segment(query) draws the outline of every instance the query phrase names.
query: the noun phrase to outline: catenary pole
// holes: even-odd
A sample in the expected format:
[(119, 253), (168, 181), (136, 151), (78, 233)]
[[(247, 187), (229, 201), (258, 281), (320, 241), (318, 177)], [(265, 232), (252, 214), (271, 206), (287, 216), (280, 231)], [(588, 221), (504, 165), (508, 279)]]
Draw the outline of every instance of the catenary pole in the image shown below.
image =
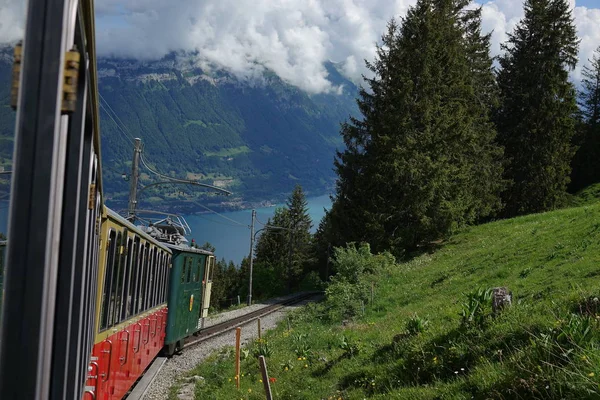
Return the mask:
[(139, 165), (141, 150), (141, 138), (135, 138), (134, 150), (133, 157), (131, 179), (129, 196), (128, 213), (128, 218), (131, 222), (135, 222), (135, 211), (137, 204), (137, 192), (139, 176)]
[(249, 307), (252, 303), (252, 288), (253, 280), (252, 282), (253, 272), (253, 259), (254, 237), (254, 231), (256, 215), (256, 212), (253, 208), (252, 213), (251, 231), (250, 235), (251, 241), (250, 247), (249, 262), (249, 288), (247, 304)]

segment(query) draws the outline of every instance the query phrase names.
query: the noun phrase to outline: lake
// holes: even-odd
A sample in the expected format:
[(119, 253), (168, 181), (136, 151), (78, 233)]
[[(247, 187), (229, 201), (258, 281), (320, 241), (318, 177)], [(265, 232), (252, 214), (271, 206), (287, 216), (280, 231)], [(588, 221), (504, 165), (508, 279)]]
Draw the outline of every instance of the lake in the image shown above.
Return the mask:
[[(215, 214), (206, 214), (186, 215), (185, 218), (192, 230), (191, 237), (200, 245), (208, 241), (216, 248), (215, 256), (219, 259), (224, 258), (228, 261), (231, 260), (238, 265), (242, 258), (249, 255), (250, 245), (250, 229), (252, 210), (240, 210), (242, 211), (226, 212), (222, 213), (222, 217)], [(312, 232), (314, 233), (318, 227), (320, 221), (325, 214), (324, 209), (329, 209), (331, 205), (329, 194), (317, 197), (308, 198), (308, 212), (313, 222)], [(283, 204), (273, 207), (257, 208), (257, 221), (255, 228), (257, 230), (262, 228), (261, 223), (266, 223), (268, 218), (272, 217), (277, 207), (283, 206)]]
[[(188, 239), (193, 239), (200, 245), (209, 241), (216, 249), (216, 257), (234, 261), (238, 265), (244, 256), (248, 256), (250, 248), (250, 229), (252, 210), (242, 210), (241, 211), (227, 212), (216, 214), (202, 214), (186, 215), (185, 218), (193, 232)], [(313, 222), (312, 232), (316, 231), (320, 221), (325, 214), (324, 209), (329, 209), (331, 205), (329, 194), (317, 197), (308, 198), (308, 212)], [(256, 209), (258, 222), (266, 223), (268, 218), (272, 217), (277, 207), (281, 205)], [(7, 217), (8, 211), (7, 202), (0, 202), (0, 232), (6, 233), (7, 227)], [(256, 230), (261, 229), (261, 223), (257, 222), (255, 226)]]

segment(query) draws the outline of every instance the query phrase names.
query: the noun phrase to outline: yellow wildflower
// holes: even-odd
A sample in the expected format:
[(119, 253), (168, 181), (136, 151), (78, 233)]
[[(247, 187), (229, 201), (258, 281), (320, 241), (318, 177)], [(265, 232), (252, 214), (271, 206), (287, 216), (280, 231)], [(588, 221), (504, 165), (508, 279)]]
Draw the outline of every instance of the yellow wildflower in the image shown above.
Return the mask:
[(594, 374), (596, 373), (592, 372), (588, 374), (589, 377), (593, 377), (596, 375)]
[(306, 368), (309, 366), (306, 364), (303, 366)]
[(252, 390), (250, 387), (248, 390), (248, 393), (251, 393), (252, 391)]
[(285, 370), (286, 371), (288, 371), (288, 367), (286, 365)]
[(302, 357), (298, 357), (298, 360), (302, 360)]
[(262, 379), (259, 379), (259, 383), (263, 383)]

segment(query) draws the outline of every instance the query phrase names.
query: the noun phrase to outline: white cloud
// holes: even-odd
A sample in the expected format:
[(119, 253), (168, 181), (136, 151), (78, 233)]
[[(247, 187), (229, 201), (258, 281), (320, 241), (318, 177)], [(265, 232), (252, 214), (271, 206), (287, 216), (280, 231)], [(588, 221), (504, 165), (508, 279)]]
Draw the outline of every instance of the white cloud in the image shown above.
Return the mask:
[[(372, 60), (375, 53), (375, 46), (391, 17), (400, 17), (415, 0), (146, 0), (96, 0), (98, 50), (100, 54), (145, 59), (158, 58), (172, 51), (182, 50), (198, 52), (202, 65), (214, 65), (226, 69), (243, 78), (259, 77), (265, 66), (287, 81), (311, 92), (335, 90), (329, 82), (323, 63), (328, 60), (342, 63), (347, 76), (358, 82), (361, 74), (365, 72), (364, 59)], [(500, 54), (500, 45), (523, 15), (522, 0), (477, 0), (483, 7), (483, 28), (485, 32), (493, 31), (493, 55)], [(574, 14), (581, 42), (580, 59), (585, 63), (600, 43), (600, 8), (575, 7)], [(0, 0), (0, 43), (14, 40), (22, 35), (23, 0)], [(580, 79), (580, 67), (573, 74), (574, 79)], [(570, 0), (573, 7), (576, 0)]]
[(17, 41), (23, 37), (23, 31), (26, 7), (26, 1), (22, 0), (0, 0), (0, 44), (7, 43), (12, 43)]

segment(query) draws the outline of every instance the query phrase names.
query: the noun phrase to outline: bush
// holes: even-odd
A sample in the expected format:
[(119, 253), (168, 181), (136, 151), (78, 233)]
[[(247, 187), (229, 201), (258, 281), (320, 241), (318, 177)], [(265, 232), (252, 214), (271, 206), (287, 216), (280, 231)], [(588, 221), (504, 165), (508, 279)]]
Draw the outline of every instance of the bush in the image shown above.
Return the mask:
[(331, 319), (351, 318), (359, 314), (361, 310), (361, 301), (364, 305), (369, 298), (371, 283), (377, 280), (380, 275), (389, 271), (395, 264), (395, 259), (391, 254), (387, 253), (375, 255), (371, 254), (369, 244), (365, 243), (358, 245), (351, 243), (344, 248), (334, 248), (334, 254), (333, 267), (336, 274), (331, 280), (325, 291), (328, 314)]
[(476, 291), (466, 294), (467, 300), (462, 306), (460, 315), (461, 317), (461, 325), (464, 327), (476, 327), (480, 329), (484, 327), (487, 318), (490, 314), (491, 310), (492, 293), (491, 289), (479, 289)]
[(417, 314), (415, 314), (407, 321), (405, 329), (409, 335), (414, 335), (425, 332), (427, 329), (429, 324), (428, 320), (424, 318), (420, 318)]

